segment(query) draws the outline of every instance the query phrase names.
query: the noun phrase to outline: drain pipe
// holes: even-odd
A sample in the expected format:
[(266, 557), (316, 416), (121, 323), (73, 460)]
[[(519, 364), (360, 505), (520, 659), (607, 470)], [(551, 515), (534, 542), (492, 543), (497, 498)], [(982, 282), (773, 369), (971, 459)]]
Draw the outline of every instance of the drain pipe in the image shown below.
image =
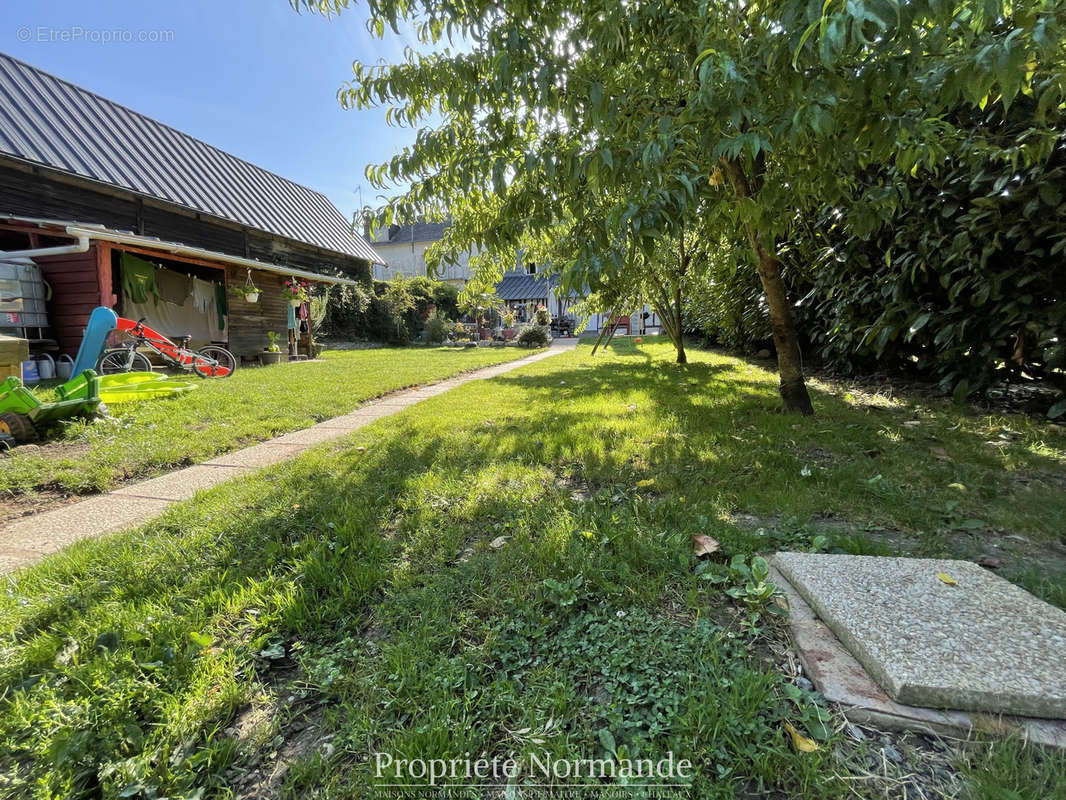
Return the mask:
[(84, 253), (88, 251), (90, 244), (90, 236), (83, 234), (75, 234), (77, 240), (75, 244), (13, 251), (0, 251), (0, 261), (22, 258), (33, 258), (41, 256), (49, 256), (69, 254)]

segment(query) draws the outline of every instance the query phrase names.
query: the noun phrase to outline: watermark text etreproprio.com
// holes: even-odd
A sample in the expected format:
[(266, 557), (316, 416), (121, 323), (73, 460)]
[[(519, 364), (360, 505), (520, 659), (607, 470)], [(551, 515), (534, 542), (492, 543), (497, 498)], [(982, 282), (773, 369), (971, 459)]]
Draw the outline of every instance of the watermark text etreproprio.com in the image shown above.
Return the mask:
[(19, 42), (54, 43), (124, 44), (143, 43), (169, 43), (174, 41), (175, 31), (164, 29), (152, 30), (125, 28), (93, 28), (76, 25), (61, 27), (38, 25), (40, 26), (22, 26), (17, 29), (16, 37)]

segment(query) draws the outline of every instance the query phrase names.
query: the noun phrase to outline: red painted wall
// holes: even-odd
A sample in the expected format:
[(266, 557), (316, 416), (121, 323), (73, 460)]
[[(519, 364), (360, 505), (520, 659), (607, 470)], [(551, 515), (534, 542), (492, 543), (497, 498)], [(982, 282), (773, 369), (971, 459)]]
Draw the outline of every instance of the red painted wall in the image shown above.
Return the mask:
[(111, 305), (110, 273), (108, 268), (106, 279), (107, 286), (101, 286), (101, 278), (99, 245), (92, 245), (87, 252), (74, 254), (35, 258), (45, 279), (52, 287), (53, 295), (46, 308), (53, 335), (58, 341), (61, 352), (74, 356), (79, 348), (90, 313), (106, 299), (106, 305)]

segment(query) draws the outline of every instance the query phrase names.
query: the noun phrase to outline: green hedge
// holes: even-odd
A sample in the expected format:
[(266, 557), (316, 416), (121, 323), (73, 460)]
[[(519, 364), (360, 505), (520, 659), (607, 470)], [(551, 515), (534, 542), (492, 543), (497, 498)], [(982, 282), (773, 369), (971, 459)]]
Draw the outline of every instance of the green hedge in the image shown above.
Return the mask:
[(421, 336), (430, 315), (432, 306), (450, 319), (458, 316), (457, 289), (449, 284), (421, 277), (402, 280), (402, 284), (412, 303), (411, 308), (396, 313), (388, 300), (387, 293), (392, 282), (372, 281), (358, 287), (344, 287), (333, 291), (320, 331), (323, 336), (340, 340), (362, 340), (400, 345), (407, 344)]

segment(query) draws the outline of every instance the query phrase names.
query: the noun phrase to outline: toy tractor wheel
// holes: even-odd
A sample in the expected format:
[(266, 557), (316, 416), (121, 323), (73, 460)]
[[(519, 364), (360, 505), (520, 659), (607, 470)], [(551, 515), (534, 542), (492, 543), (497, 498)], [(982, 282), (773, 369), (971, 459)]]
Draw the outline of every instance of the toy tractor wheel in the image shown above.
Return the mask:
[(38, 433), (27, 415), (11, 412), (2, 412), (0, 416), (0, 433), (6, 433), (13, 437), (18, 445), (38, 441)]

